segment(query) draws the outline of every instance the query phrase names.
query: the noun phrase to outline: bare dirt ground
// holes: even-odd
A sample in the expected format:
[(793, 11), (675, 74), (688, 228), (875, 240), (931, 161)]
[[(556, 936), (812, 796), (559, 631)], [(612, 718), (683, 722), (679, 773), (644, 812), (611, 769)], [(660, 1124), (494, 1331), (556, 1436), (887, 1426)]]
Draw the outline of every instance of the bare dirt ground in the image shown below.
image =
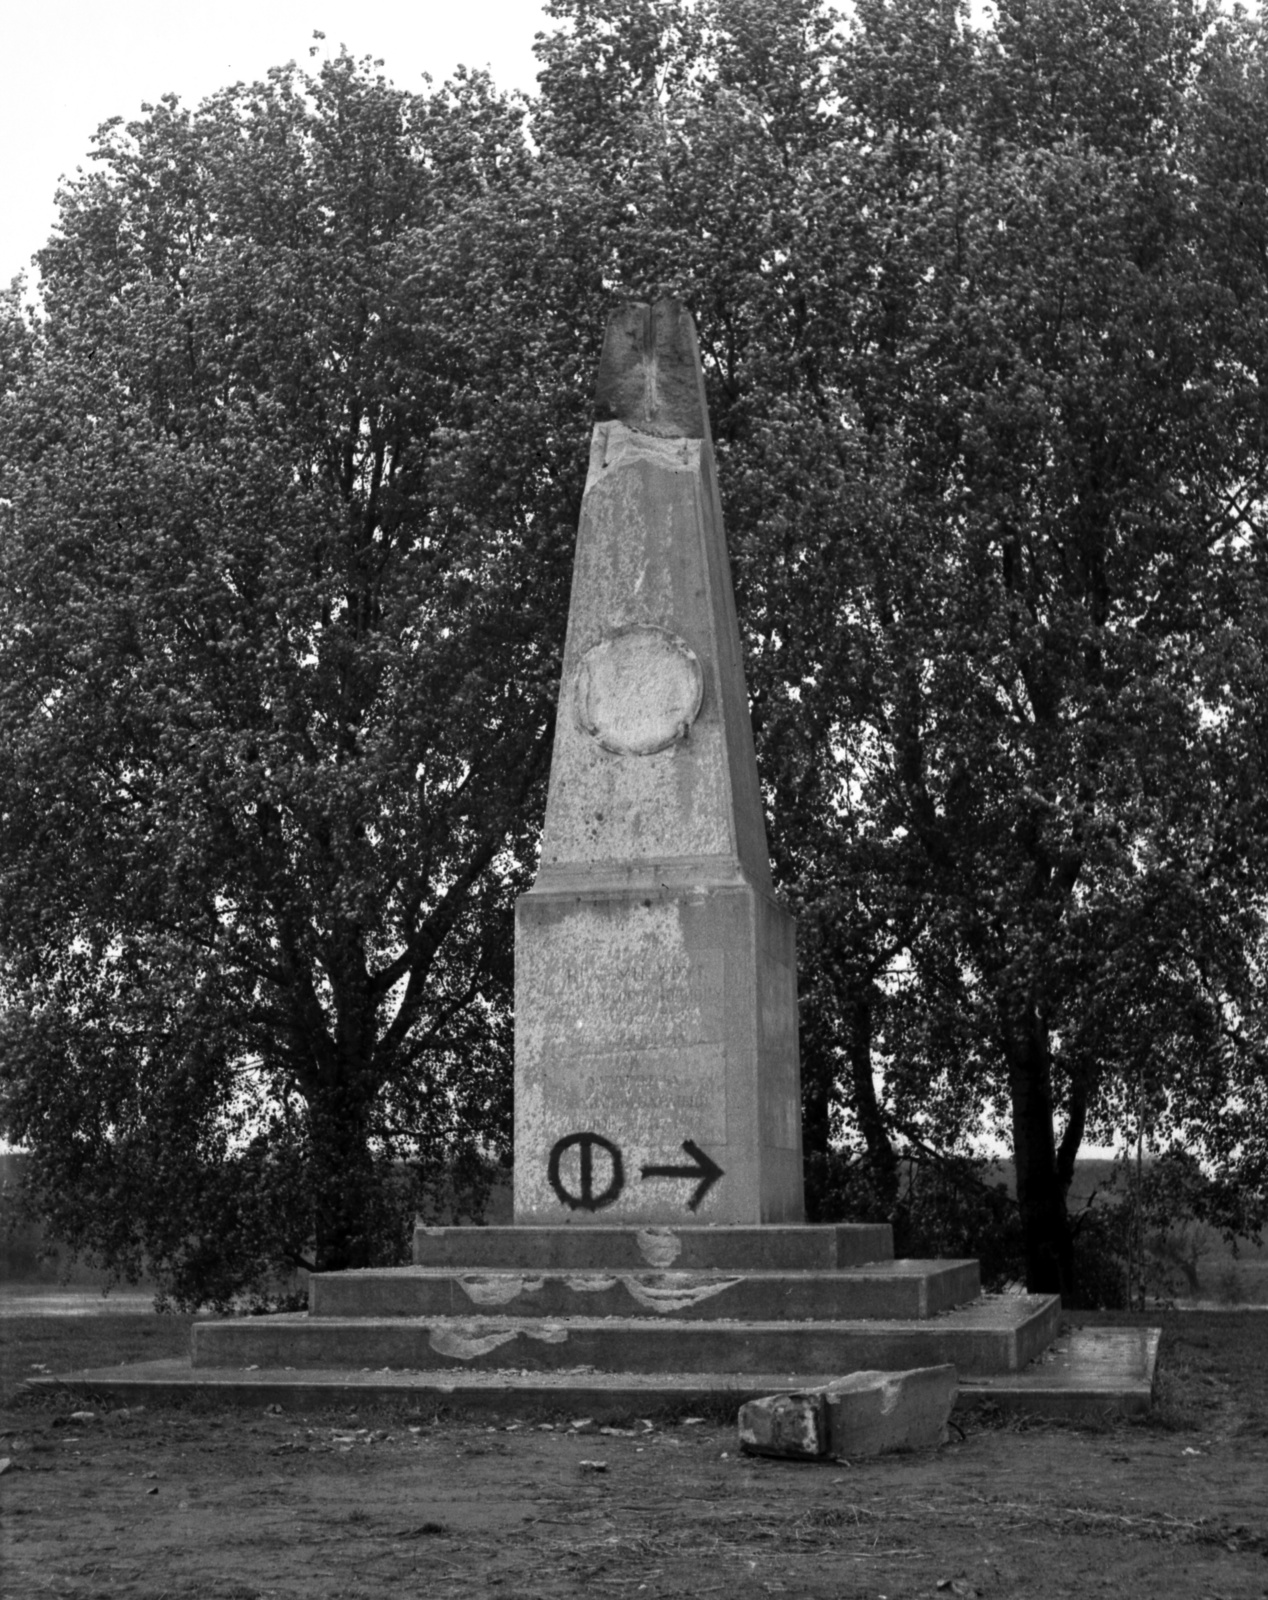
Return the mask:
[(1268, 1313), (1166, 1316), (1156, 1413), (1148, 1423), (1074, 1426), (970, 1414), (941, 1450), (850, 1464), (794, 1465), (737, 1455), (734, 1425), (715, 1419), (628, 1423), (618, 1432), (573, 1426), (580, 1418), (520, 1414), (480, 1420), (415, 1411), (288, 1413), (168, 1406), (121, 1412), (66, 1397), (25, 1398), (16, 1386), (32, 1370), (164, 1354), (182, 1347), (189, 1320), (133, 1317), (5, 1320), (0, 1455), (12, 1463), (0, 1478), (0, 1593), (15, 1600), (46, 1596), (189, 1600), (497, 1595), (562, 1600), (585, 1595), (859, 1597), (1112, 1595), (1130, 1600), (1268, 1596)]

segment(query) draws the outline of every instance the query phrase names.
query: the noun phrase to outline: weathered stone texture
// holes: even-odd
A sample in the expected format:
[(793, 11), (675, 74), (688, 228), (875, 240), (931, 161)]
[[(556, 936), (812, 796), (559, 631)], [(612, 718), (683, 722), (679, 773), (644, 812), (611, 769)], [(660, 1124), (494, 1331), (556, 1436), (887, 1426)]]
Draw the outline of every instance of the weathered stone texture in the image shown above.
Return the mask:
[(806, 1392), (778, 1394), (749, 1401), (741, 1406), (738, 1418), (739, 1447), (746, 1453), (797, 1459), (815, 1459), (828, 1453), (824, 1394), (821, 1389)]
[[(553, 1189), (544, 1153), (580, 1129), (606, 1137), (621, 1149), (624, 1184), (597, 1209), (603, 1221), (788, 1222), (801, 1217), (800, 1135), (795, 1031), (776, 1017), (796, 1007), (790, 921), (743, 884), (724, 886), (528, 897), (520, 902), (517, 930), (516, 1150), (543, 1152), (536, 1162), (516, 1160), (516, 1220), (552, 1222), (568, 1209)], [(702, 1147), (725, 1174), (689, 1211), (696, 1185), (684, 1178), (641, 1177), (643, 1166), (691, 1166), (681, 1147), (687, 1139)], [(564, 1189), (581, 1194), (580, 1153), (574, 1147), (560, 1159)], [(596, 1154), (590, 1192), (600, 1198), (610, 1177), (611, 1157)], [(595, 1212), (578, 1205), (578, 1220), (597, 1220)]]
[(749, 1453), (800, 1459), (829, 1455), (835, 1458), (857, 1459), (895, 1450), (932, 1448), (944, 1442), (957, 1391), (957, 1372), (954, 1364), (897, 1372), (862, 1370), (819, 1388), (773, 1395), (746, 1402), (740, 1409), (738, 1424), (740, 1448)]
[(834, 1381), (824, 1391), (828, 1452), (834, 1456), (853, 1459), (895, 1450), (932, 1448), (944, 1442), (957, 1391), (957, 1368), (952, 1364), (899, 1372), (861, 1371)]
[[(726, 551), (709, 440), (661, 439), (612, 423), (595, 427), (577, 546), (541, 861), (547, 879), (556, 868), (656, 866), (665, 861), (710, 858), (770, 892), (769, 866)], [(694, 715), (677, 717), (678, 737), (638, 754), (615, 748), (586, 725), (597, 676), (602, 672), (615, 710), (635, 729), (641, 721), (669, 720), (685, 684), (674, 657), (699, 675), (699, 700)], [(623, 694), (613, 669), (623, 664), (635, 668)]]

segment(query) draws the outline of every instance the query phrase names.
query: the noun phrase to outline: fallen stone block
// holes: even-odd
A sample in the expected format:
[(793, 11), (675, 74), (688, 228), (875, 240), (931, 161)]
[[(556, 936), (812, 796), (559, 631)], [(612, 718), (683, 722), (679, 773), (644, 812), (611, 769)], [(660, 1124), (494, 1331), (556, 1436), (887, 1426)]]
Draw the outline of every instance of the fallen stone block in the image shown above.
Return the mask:
[(839, 1458), (854, 1459), (893, 1450), (931, 1448), (946, 1441), (947, 1425), (957, 1392), (957, 1371), (953, 1364), (898, 1372), (862, 1371), (834, 1381), (823, 1389), (826, 1453)]
[(823, 1389), (803, 1392), (781, 1393), (745, 1402), (740, 1409), (738, 1421), (740, 1447), (745, 1453), (797, 1459), (815, 1459), (827, 1454), (827, 1435), (825, 1425), (825, 1398)]

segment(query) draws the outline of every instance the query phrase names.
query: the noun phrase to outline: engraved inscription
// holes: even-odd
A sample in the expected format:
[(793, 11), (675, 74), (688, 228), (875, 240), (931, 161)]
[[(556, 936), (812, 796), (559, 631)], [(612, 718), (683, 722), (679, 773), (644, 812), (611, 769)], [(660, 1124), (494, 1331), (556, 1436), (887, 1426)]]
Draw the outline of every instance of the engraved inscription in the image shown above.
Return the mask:
[(675, 1049), (646, 1048), (636, 1053), (627, 1051), (567, 1057), (567, 1077), (546, 1071), (547, 1078), (559, 1082), (580, 1120), (592, 1123), (611, 1121), (625, 1129), (639, 1129), (666, 1120), (695, 1127), (706, 1140), (726, 1141), (724, 1084), (725, 1056), (721, 1043)]
[[(545, 1025), (551, 1037), (551, 1052), (572, 1057), (614, 1050), (640, 1050), (719, 1043), (723, 1037), (724, 959), (722, 951), (695, 951), (690, 958), (675, 951), (665, 955), (650, 947), (631, 949), (628, 960), (603, 960), (597, 949), (589, 961), (566, 957), (551, 964), (551, 985), (561, 1001), (546, 1008)], [(574, 1028), (559, 1027), (554, 1018), (572, 1020)]]
[(664, 954), (644, 949), (622, 963), (593, 961), (572, 971), (556, 968), (559, 991), (574, 998), (572, 1006), (546, 1009), (539, 1056), (543, 1087), (568, 1106), (578, 1125), (620, 1129), (626, 1138), (647, 1136), (666, 1125), (693, 1128), (704, 1141), (723, 1143), (726, 1139), (726, 1062), (724, 1016), (724, 954), (716, 950)]

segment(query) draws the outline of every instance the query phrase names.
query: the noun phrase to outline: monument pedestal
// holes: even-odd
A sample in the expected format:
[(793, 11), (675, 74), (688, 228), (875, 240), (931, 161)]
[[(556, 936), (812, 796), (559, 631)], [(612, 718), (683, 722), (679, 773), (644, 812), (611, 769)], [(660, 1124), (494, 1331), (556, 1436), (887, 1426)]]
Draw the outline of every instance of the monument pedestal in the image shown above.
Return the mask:
[(648, 1222), (784, 1223), (802, 1219), (802, 1166), (796, 1049), (795, 936), (792, 918), (770, 897), (736, 875), (730, 883), (676, 863), (620, 886), (593, 886), (581, 875), (556, 874), (518, 903), (515, 1138), (514, 1212), (517, 1223)]

